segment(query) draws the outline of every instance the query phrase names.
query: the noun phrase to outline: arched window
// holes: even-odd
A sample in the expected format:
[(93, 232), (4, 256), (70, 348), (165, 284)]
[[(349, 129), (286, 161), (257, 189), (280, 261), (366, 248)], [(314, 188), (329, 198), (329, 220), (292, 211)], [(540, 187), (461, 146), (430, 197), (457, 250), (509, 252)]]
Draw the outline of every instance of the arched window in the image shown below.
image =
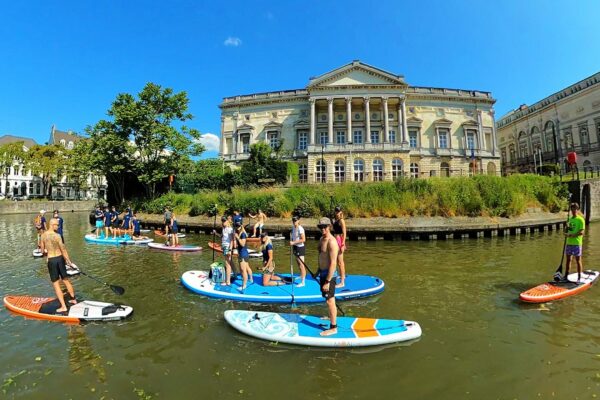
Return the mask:
[(316, 183), (325, 183), (326, 181), (326, 163), (324, 160), (320, 159), (316, 161), (316, 170), (315, 179)]
[(364, 161), (361, 159), (356, 159), (355, 158), (353, 167), (354, 171), (354, 181), (360, 182), (364, 181)]
[(393, 180), (397, 180), (403, 176), (403, 164), (401, 159), (397, 158), (396, 158), (392, 160), (392, 176)]
[(448, 163), (446, 162), (442, 162), (440, 165), (440, 176), (443, 177), (449, 177), (450, 175), (450, 167)]
[(60, 142), (61, 145), (64, 146), (66, 145), (66, 141), (63, 139), (61, 139)]
[(308, 169), (306, 164), (300, 164), (299, 167), (299, 182), (302, 183), (306, 183), (307, 181), (308, 173)]
[(344, 182), (345, 180), (345, 164), (343, 160), (339, 159), (335, 161), (334, 170), (334, 174), (335, 182)]
[(382, 159), (378, 158), (377, 158), (373, 160), (372, 168), (373, 176), (373, 181), (383, 181), (383, 175), (384, 163)]
[(419, 178), (419, 167), (418, 163), (410, 163), (410, 174), (411, 178)]
[(544, 134), (545, 150), (548, 152), (553, 152), (555, 147), (554, 145), (555, 141), (555, 129), (553, 121), (548, 121), (545, 126), (544, 130)]

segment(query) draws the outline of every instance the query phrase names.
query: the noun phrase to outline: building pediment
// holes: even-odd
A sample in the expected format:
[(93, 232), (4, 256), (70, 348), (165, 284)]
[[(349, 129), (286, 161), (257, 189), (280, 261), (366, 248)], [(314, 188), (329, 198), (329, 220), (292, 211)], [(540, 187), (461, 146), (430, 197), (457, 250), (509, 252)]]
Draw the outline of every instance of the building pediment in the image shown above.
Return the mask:
[(310, 122), (309, 121), (304, 119), (300, 119), (294, 123), (294, 127), (306, 127), (310, 126)]
[(413, 116), (408, 118), (407, 119), (406, 121), (408, 126), (418, 126), (420, 127), (423, 121), (422, 119)]
[(267, 122), (264, 126), (265, 129), (281, 129), (283, 125), (284, 124), (273, 121)]
[(244, 123), (244, 124), (238, 127), (237, 130), (240, 131), (249, 131), (254, 130), (254, 126), (251, 125), (247, 123)]
[(357, 86), (379, 86), (383, 85), (402, 86), (407, 86), (402, 75), (395, 75), (383, 70), (371, 66), (358, 61), (353, 62), (317, 77), (310, 79), (308, 89), (340, 87)]
[(475, 120), (471, 119), (467, 120), (462, 123), (462, 126), (477, 126), (477, 122)]
[(441, 118), (434, 121), (434, 125), (441, 126), (447, 126), (452, 124), (452, 121), (445, 118)]

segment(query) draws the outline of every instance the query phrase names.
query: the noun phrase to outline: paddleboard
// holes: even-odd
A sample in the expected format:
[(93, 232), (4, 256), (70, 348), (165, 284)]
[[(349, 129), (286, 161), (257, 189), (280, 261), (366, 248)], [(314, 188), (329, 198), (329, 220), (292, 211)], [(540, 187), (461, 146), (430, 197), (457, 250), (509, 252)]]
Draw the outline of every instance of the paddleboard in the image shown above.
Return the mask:
[(102, 236), (97, 238), (95, 234), (86, 234), (84, 238), (88, 242), (102, 244), (121, 245), (119, 244), (130, 245), (134, 245), (132, 244), (141, 245), (152, 243), (154, 239), (145, 239), (135, 240), (130, 237), (132, 236), (126, 235), (122, 237), (112, 238), (113, 237), (106, 238)]
[(80, 274), (81, 272), (78, 266), (74, 264), (68, 264), (70, 265), (66, 265), (66, 269), (67, 275), (72, 276), (74, 276)]
[(330, 324), (328, 320), (324, 320), (317, 316), (240, 310), (227, 310), (224, 314), (225, 320), (235, 329), (247, 335), (268, 341), (307, 346), (328, 347), (360, 347), (382, 345), (406, 341), (419, 338), (422, 333), (420, 325), (416, 322), (411, 321), (347, 317), (337, 317), (338, 332), (330, 336), (321, 336), (320, 333), (328, 329)]
[(140, 229), (140, 233), (149, 233), (152, 231), (149, 229)]
[[(160, 230), (154, 230), (155, 235), (163, 237), (166, 236), (164, 232)], [(185, 238), (186, 236), (186, 234), (181, 233), (177, 233), (177, 237), (180, 238)]]
[(152, 242), (154, 243), (148, 243), (148, 247), (155, 249), (170, 251), (191, 252), (199, 251), (203, 248), (199, 246), (187, 245), (167, 246), (166, 244), (159, 243), (156, 243)]
[[(261, 240), (260, 237), (249, 237), (246, 239), (248, 243), (260, 243)], [(269, 236), (270, 240), (272, 241), (285, 240), (285, 237), (280, 235), (276, 235), (278, 236)]]
[(39, 258), (37, 257), (42, 257), (43, 255), (43, 254), (42, 250), (38, 248), (38, 249), (33, 250), (32, 254), (33, 256), (34, 257)]
[[(262, 274), (257, 273), (253, 274), (253, 284), (249, 282), (245, 290), (241, 292), (242, 279), (239, 275), (231, 282), (231, 286), (224, 286), (220, 284), (215, 284), (209, 277), (208, 271), (191, 270), (184, 273), (181, 277), (182, 284), (191, 291), (208, 297), (231, 300), (259, 303), (316, 303), (325, 301), (321, 293), (319, 283), (308, 275), (305, 281), (305, 286), (299, 287), (290, 283), (278, 286), (262, 286)], [(347, 300), (375, 295), (383, 291), (385, 284), (381, 279), (373, 276), (359, 275), (347, 275), (344, 288), (336, 288), (335, 300)], [(290, 274), (279, 274), (287, 283), (292, 281)], [(297, 284), (299, 281), (299, 276), (295, 274), (294, 279)]]
[[(208, 241), (208, 247), (215, 250), (216, 252), (223, 253), (221, 245), (217, 243), (212, 242)], [(248, 249), (249, 257), (255, 258), (259, 258), (262, 257), (262, 253), (258, 251), (252, 249)], [(237, 249), (234, 249), (232, 255), (237, 258), (238, 254)]]
[(557, 300), (580, 293), (590, 288), (595, 283), (599, 276), (600, 272), (591, 270), (585, 270), (581, 276), (581, 280), (578, 281), (578, 275), (576, 272), (568, 275), (568, 281), (551, 282), (543, 283), (520, 294), (520, 299), (526, 302), (539, 303)]
[(81, 301), (74, 305), (70, 306), (68, 312), (64, 315), (56, 314), (56, 310), (61, 307), (58, 299), (46, 297), (22, 296), (17, 296), (9, 295), (4, 298), (4, 304), (6, 308), (16, 313), (29, 317), (46, 320), (68, 322), (101, 321), (107, 321), (124, 319), (132, 314), (134, 308), (127, 306), (88, 300)]

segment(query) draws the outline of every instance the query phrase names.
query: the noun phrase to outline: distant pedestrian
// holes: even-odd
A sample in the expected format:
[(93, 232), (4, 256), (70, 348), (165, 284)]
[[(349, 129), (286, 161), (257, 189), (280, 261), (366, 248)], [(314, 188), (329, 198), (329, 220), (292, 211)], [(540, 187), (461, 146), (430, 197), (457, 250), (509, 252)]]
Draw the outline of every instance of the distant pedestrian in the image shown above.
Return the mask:
[(299, 222), (300, 218), (299, 216), (292, 216), (292, 224), (293, 224), (289, 243), (292, 248), (293, 253), (296, 258), (296, 261), (300, 271), (300, 276), (301, 280), (299, 284), (297, 284), (298, 287), (302, 287), (305, 285), (306, 271), (304, 264), (305, 253), (306, 251), (305, 244), (306, 238), (304, 229)]
[(578, 277), (578, 283), (581, 279), (581, 275), (583, 271), (582, 260), (582, 252), (583, 236), (585, 229), (585, 220), (579, 212), (579, 203), (571, 203), (570, 206), (571, 216), (568, 221), (568, 229), (565, 234), (566, 238), (566, 261), (565, 274), (563, 279), (567, 280), (569, 273), (572, 258), (575, 257), (577, 265)]
[(339, 249), (337, 258), (337, 262), (340, 272), (340, 282), (337, 288), (341, 288), (345, 286), (346, 271), (345, 268), (344, 254), (346, 247), (347, 232), (346, 231), (346, 225), (341, 207), (336, 205), (335, 210), (335, 215), (333, 225), (333, 230)]
[(249, 214), (250, 217), (257, 220), (253, 228), (253, 237), (257, 237), (257, 235), (261, 235), (263, 233), (264, 225), (267, 219), (267, 217), (265, 213), (260, 209), (258, 209), (258, 211), (256, 215)]
[(57, 232), (60, 236), (63, 243), (66, 241), (64, 241), (63, 228), (64, 222), (63, 218), (59, 215), (59, 211), (58, 210), (54, 210), (53, 214), (53, 218), (57, 220), (58, 221), (58, 225)]
[(48, 229), (47, 222), (45, 218), (45, 210), (40, 210), (40, 214), (36, 216), (34, 220), (34, 225), (36, 229), (37, 233), (37, 247), (40, 248), (41, 246), (41, 237), (44, 232)]

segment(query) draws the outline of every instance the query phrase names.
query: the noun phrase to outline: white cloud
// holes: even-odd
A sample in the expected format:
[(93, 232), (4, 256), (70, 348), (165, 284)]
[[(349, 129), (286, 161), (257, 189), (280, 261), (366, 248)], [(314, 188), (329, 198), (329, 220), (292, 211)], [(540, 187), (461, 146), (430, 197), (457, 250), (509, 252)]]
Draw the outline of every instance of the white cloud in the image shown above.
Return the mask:
[(208, 151), (214, 151), (218, 152), (220, 149), (220, 137), (214, 134), (210, 133), (203, 133), (199, 141), (205, 146), (207, 152)]
[(229, 37), (224, 41), (224, 45), (227, 46), (239, 47), (242, 43), (241, 39), (237, 37)]

